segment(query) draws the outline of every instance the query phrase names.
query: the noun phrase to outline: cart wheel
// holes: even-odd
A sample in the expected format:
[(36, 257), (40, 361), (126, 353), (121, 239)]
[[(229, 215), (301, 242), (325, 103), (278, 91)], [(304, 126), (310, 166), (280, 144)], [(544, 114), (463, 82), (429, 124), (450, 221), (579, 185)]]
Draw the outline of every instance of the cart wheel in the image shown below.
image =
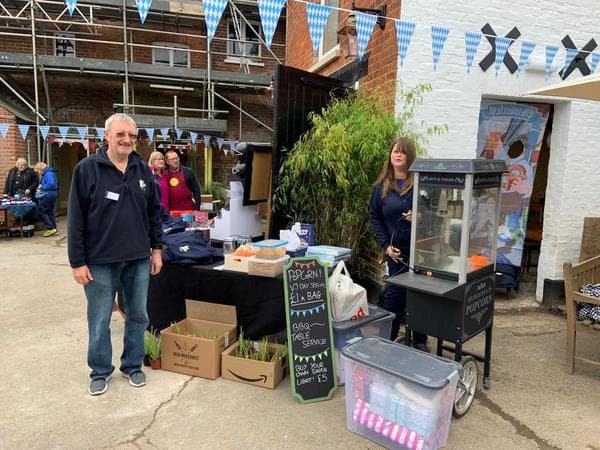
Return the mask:
[(461, 360), (462, 369), (460, 370), (453, 410), (453, 415), (458, 418), (464, 416), (468, 411), (474, 399), (478, 382), (478, 369), (476, 361), (472, 356), (466, 356)]

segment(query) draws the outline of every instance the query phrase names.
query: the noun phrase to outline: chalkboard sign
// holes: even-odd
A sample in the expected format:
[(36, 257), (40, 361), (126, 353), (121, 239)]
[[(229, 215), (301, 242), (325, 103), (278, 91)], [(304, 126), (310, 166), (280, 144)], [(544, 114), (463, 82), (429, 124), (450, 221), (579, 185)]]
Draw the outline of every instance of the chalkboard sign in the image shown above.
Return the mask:
[(495, 274), (490, 275), (467, 284), (465, 290), (463, 339), (467, 339), (479, 332), (481, 330), (490, 326), (492, 322), (493, 317), (495, 294)]
[(290, 368), (293, 395), (303, 403), (330, 399), (335, 389), (335, 371), (333, 355), (333, 337), (331, 323), (330, 302), (327, 289), (327, 270), (316, 258), (293, 258), (284, 270), (284, 288)]

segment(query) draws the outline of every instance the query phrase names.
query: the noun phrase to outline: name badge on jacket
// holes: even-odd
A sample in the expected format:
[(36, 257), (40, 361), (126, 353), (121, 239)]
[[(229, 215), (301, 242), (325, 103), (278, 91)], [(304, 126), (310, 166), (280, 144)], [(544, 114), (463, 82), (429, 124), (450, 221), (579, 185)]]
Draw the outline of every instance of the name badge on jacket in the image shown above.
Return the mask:
[(120, 194), (109, 191), (106, 191), (105, 196), (107, 199), (115, 201), (119, 201)]

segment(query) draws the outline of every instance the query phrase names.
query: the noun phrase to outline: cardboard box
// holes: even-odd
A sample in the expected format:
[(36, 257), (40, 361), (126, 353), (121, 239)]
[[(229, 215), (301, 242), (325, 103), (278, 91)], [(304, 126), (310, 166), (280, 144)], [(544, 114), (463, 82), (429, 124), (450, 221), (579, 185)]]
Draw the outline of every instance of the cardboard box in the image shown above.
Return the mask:
[[(238, 341), (222, 353), (222, 368), (221, 373), (223, 378), (231, 380), (263, 387), (273, 389), (279, 384), (287, 372), (287, 352), (281, 360), (274, 362), (259, 361), (235, 356), (240, 345)], [(268, 343), (269, 353), (272, 356), (279, 347), (286, 347), (280, 344)]]
[(224, 254), (224, 269), (228, 270), (241, 272), (248, 273), (248, 261), (250, 257), (246, 256), (238, 256), (232, 253)]
[(186, 318), (179, 322), (161, 331), (161, 363), (162, 369), (199, 377), (214, 379), (220, 376), (221, 368), (221, 353), (228, 347), (237, 340), (237, 324), (235, 307), (231, 306), (192, 300), (186, 299)]

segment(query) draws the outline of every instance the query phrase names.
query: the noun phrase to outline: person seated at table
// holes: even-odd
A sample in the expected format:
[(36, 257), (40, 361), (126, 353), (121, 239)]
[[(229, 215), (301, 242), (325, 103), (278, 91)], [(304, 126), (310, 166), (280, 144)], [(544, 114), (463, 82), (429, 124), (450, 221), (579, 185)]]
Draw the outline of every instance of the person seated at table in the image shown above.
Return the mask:
[(38, 178), (34, 172), (34, 170), (29, 167), (25, 158), (19, 157), (16, 162), (16, 166), (9, 170), (5, 183), (4, 194), (14, 198), (15, 195), (33, 197), (37, 186), (38, 186)]
[(40, 178), (39, 188), (36, 193), (36, 197), (38, 200), (38, 214), (47, 230), (43, 233), (43, 237), (48, 237), (58, 233), (54, 211), (57, 195), (57, 182), (56, 177), (52, 168), (43, 162), (37, 162), (34, 167), (34, 171)]

